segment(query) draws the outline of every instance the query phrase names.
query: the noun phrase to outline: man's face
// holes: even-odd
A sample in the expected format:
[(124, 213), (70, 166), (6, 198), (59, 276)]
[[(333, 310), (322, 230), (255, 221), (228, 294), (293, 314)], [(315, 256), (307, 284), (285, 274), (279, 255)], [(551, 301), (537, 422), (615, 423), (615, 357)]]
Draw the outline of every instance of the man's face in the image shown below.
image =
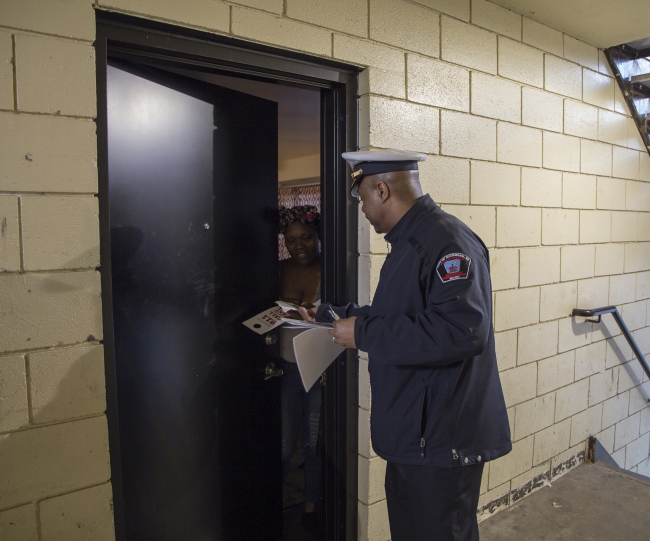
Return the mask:
[(361, 205), (361, 210), (364, 214), (377, 233), (383, 233), (382, 222), (382, 206), (383, 202), (380, 197), (376, 188), (375, 175), (368, 175), (362, 179), (358, 187), (359, 198)]

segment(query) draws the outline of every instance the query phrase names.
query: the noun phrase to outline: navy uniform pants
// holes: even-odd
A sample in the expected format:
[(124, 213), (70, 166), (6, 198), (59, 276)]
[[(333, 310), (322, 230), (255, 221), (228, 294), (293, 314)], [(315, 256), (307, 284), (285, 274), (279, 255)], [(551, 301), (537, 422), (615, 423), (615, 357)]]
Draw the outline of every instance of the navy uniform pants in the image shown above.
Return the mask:
[(462, 467), (446, 468), (432, 466), (410, 465), (388, 462), (386, 472), (385, 483), (388, 511), (392, 541), (479, 541), (479, 535), (476, 513), (478, 504), (483, 468), (483, 464)]

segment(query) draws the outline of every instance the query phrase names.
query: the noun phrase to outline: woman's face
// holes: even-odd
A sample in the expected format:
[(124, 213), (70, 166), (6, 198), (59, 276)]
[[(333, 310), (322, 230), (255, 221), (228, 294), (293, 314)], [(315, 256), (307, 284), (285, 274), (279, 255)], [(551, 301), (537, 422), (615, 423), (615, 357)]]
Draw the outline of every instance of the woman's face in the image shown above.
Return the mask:
[(284, 234), (286, 247), (292, 259), (296, 262), (302, 265), (308, 265), (312, 263), (318, 255), (318, 237), (313, 227), (299, 222), (292, 222), (286, 229)]

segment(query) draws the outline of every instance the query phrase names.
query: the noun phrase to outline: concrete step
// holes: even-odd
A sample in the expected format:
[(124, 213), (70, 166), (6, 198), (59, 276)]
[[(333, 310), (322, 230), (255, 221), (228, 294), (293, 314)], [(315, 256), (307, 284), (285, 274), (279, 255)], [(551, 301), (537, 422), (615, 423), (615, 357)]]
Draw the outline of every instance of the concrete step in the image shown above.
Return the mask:
[(481, 523), (479, 527), (481, 541), (638, 541), (648, 541), (650, 537), (650, 478), (616, 469), (599, 462), (595, 464), (587, 462), (550, 484)]

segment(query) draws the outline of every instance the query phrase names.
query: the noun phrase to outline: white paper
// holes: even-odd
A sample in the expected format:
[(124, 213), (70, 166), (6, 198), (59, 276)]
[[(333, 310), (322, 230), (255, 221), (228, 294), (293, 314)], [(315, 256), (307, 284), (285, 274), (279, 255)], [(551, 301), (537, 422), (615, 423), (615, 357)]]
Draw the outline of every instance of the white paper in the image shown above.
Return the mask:
[(283, 317), (282, 320), (283, 323), (289, 326), (304, 328), (324, 328), (328, 329), (333, 328), (333, 325), (329, 323), (309, 322), (304, 320), (299, 320), (288, 318)]
[(243, 322), (244, 325), (260, 335), (264, 334), (283, 323), (287, 323), (298, 326), (307, 328), (327, 326), (331, 328), (331, 324), (322, 323), (309, 323), (303, 320), (297, 320), (284, 317), (286, 312), (299, 309), (297, 305), (283, 301), (276, 301), (277, 307), (270, 308)]
[(291, 311), (299, 311), (299, 309), (298, 305), (284, 301), (279, 300), (281, 301), (276, 301), (276, 303), (285, 313)]
[(264, 334), (272, 329), (280, 326), (284, 315), (283, 310), (279, 307), (272, 307), (243, 322), (243, 324), (255, 332), (261, 335)]
[(318, 327), (316, 328), (311, 328), (299, 334), (293, 338), (294, 351), (302, 381), (305, 390), (307, 393), (333, 361), (344, 351), (344, 347), (333, 342), (327, 327)]

